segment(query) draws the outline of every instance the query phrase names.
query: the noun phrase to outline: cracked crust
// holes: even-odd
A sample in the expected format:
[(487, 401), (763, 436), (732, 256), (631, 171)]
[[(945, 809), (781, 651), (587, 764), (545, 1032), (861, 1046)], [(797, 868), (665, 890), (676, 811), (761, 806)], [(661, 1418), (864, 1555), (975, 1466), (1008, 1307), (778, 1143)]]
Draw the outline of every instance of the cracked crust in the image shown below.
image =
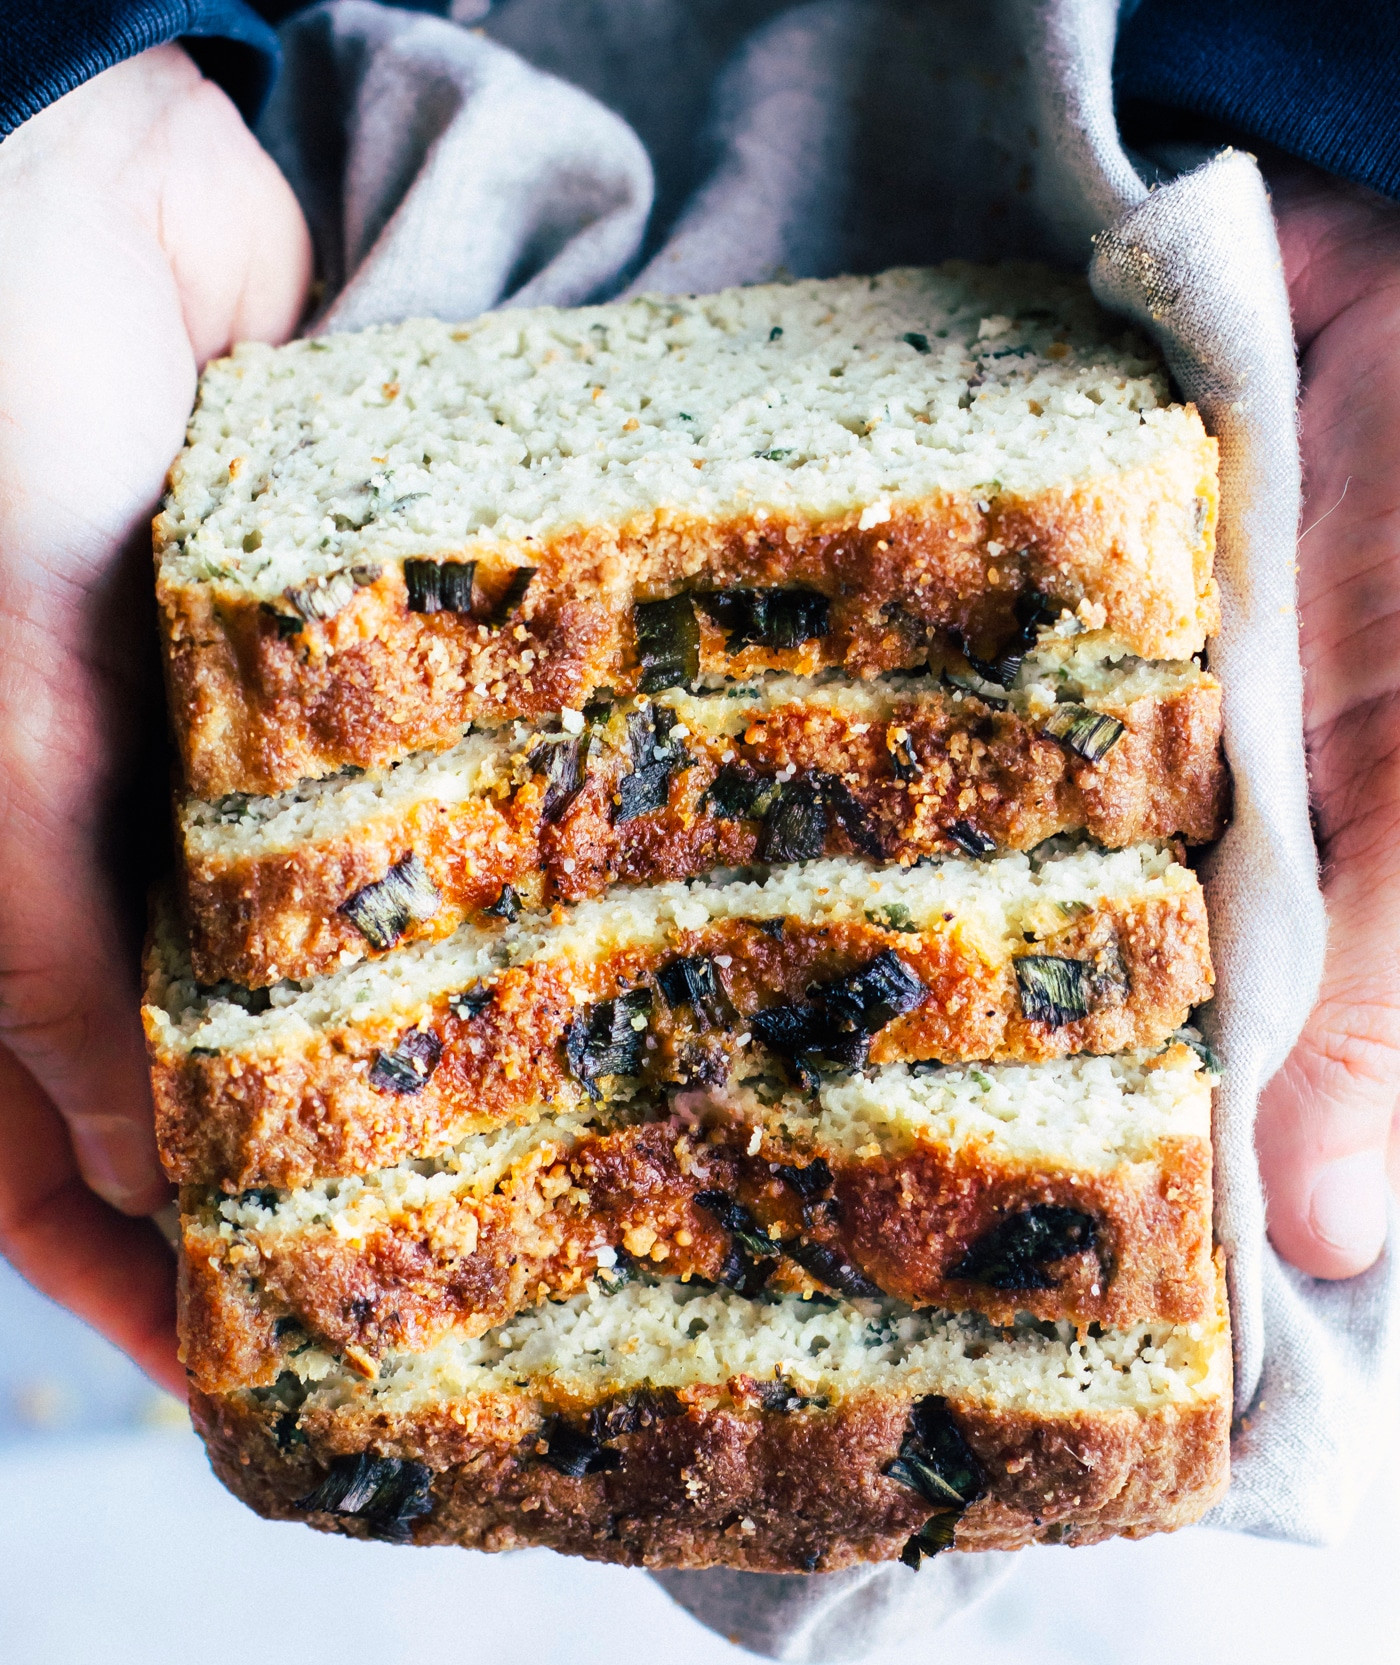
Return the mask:
[[(644, 524), (585, 528), (509, 550), (492, 541), (489, 558), (503, 583), (512, 564), (537, 569), (517, 614), (500, 627), (454, 612), (410, 612), (401, 564), (389, 564), (332, 618), (286, 635), (273, 610), (237, 590), (176, 579), (158, 571), (168, 528), (156, 520), (157, 585), (170, 707), (188, 788), (199, 797), (276, 793), (351, 765), (367, 768), (394, 762), (415, 750), (450, 747), (469, 724), (537, 717), (586, 702), (596, 687), (634, 692), (639, 674), (632, 633), (631, 604), (691, 589), (801, 585), (831, 599), (830, 633), (783, 653), (752, 646), (728, 656), (722, 632), (702, 618), (702, 671), (742, 677), (770, 667), (806, 674), (834, 665), (860, 677), (922, 664), (939, 633), (960, 632), (986, 651), (1016, 632), (1015, 601), (1030, 590), (1116, 636), (1144, 658), (1189, 658), (1218, 626), (1218, 593), (1211, 575), (1218, 490), (1216, 445), (1191, 411), (1193, 438), (1150, 466), (1020, 501), (1007, 493), (986, 506), (968, 492), (894, 505), (889, 520), (862, 531), (854, 514), (843, 521), (701, 521), (659, 511)], [(467, 546), (452, 558), (475, 560), (480, 552)]]
[[(712, 1390), (681, 1390), (676, 1413), (614, 1441), (620, 1467), (572, 1479), (539, 1461), (534, 1448), (548, 1407), (526, 1390), (396, 1415), (356, 1407), (301, 1416), (296, 1446), (279, 1449), (276, 1412), (245, 1392), (218, 1396), (193, 1388), (190, 1409), (219, 1479), (259, 1514), (363, 1538), (373, 1532), (359, 1520), (298, 1509), (334, 1457), (367, 1450), (422, 1462), (431, 1470), (432, 1513), (412, 1523), (411, 1541), (497, 1551), (537, 1545), (616, 1564), (680, 1568), (723, 1566), (761, 1572), (825, 1571), (898, 1556), (932, 1512), (920, 1496), (883, 1473), (898, 1452), (915, 1396), (899, 1391), (859, 1391), (830, 1408), (764, 1409), (751, 1379), (740, 1376)], [(986, 1476), (987, 1492), (958, 1517), (956, 1549), (1014, 1549), (1033, 1542), (1075, 1545), (1176, 1529), (1199, 1519), (1227, 1488), (1229, 1464), (1229, 1367), (1217, 1395), (1191, 1403), (1055, 1414), (955, 1397), (947, 1407)]]
[[(612, 718), (589, 763), (586, 785), (556, 822), (542, 820), (543, 788), (538, 773), (501, 793), (493, 790), (448, 802), (427, 796), (395, 804), (334, 836), (239, 859), (223, 844), (202, 855), (183, 839), (182, 886), (194, 973), (202, 984), (227, 980), (251, 987), (317, 975), (371, 953), (369, 943), (340, 907), (410, 853), (417, 856), (442, 901), (431, 918), (409, 924), (400, 942), (444, 937), (513, 885), (528, 907), (583, 900), (616, 883), (654, 884), (755, 861), (763, 834), (761, 821), (717, 818), (705, 795), (725, 761), (768, 772), (789, 768), (838, 775), (864, 812), (867, 834), (885, 860), (902, 862), (959, 849), (948, 828), (990, 839), (999, 849), (1029, 849), (1054, 834), (1083, 830), (1108, 848), (1174, 835), (1196, 844), (1219, 836), (1228, 803), (1228, 779), (1221, 750), (1221, 690), (1212, 677), (1191, 687), (1127, 701), (1097, 700), (1095, 707), (1125, 723), (1125, 732), (1097, 764), (1085, 761), (1015, 711), (995, 711), (975, 697), (922, 692), (896, 700), (887, 723), (862, 724), (848, 711), (795, 701), (756, 718), (743, 735), (690, 734), (685, 743), (691, 766), (671, 776), (667, 806), (615, 824), (611, 805), (618, 779), (630, 769), (622, 716)], [(897, 775), (888, 738), (897, 730), (919, 770), (913, 782)], [(831, 815), (824, 849), (830, 855), (853, 852), (852, 839)]]
[[(1149, 1156), (1102, 1169), (1009, 1154), (988, 1140), (956, 1148), (930, 1141), (896, 1153), (851, 1151), (771, 1126), (759, 1140), (748, 1122), (721, 1116), (705, 1127), (674, 1117), (609, 1131), (564, 1131), (517, 1161), (486, 1196), (463, 1190), (418, 1206), (384, 1209), (339, 1230), (329, 1217), (295, 1230), (220, 1226), (217, 1192), (182, 1197), (181, 1355), (197, 1384), (209, 1393), (272, 1384), (308, 1335), (321, 1347), (373, 1362), (389, 1351), (420, 1351), (450, 1333), (478, 1336), (542, 1299), (565, 1299), (597, 1272), (600, 1250), (638, 1256), (654, 1272), (720, 1281), (733, 1239), (695, 1196), (715, 1190), (740, 1200), (761, 1227), (832, 1250), (887, 1294), (911, 1305), (978, 1311), (1005, 1325), (1019, 1312), (1124, 1327), (1150, 1319), (1185, 1324), (1208, 1317), (1214, 1300), (1211, 1264), (1211, 1151), (1206, 1137), (1164, 1136)], [(1045, 1288), (1004, 1291), (948, 1275), (957, 1260), (1006, 1216), (1043, 1203), (1071, 1208), (1095, 1220), (1095, 1247), (1058, 1260)], [(784, 1256), (765, 1288), (824, 1293), (827, 1289)], [(806, 1198), (791, 1174), (820, 1158), (832, 1178)]]
[[(802, 1000), (810, 986), (867, 966), (883, 949), (894, 951), (930, 992), (922, 1005), (876, 1032), (868, 1053), (873, 1064), (930, 1059), (1033, 1062), (1074, 1053), (1157, 1049), (1210, 994), (1213, 981), (1203, 895), (1195, 880), (1169, 896), (1103, 900), (1063, 927), (1024, 945), (1024, 953), (1073, 957), (1120, 974), (1083, 1019), (1058, 1025), (1024, 1016), (1014, 964), (1003, 943), (980, 943), (959, 919), (917, 933), (850, 921), (821, 926), (790, 917), (777, 937), (750, 920), (726, 920), (675, 933), (660, 952), (633, 947), (582, 964), (568, 956), (526, 962), (500, 973), (491, 1001), (475, 1016), (462, 1016), (440, 995), (416, 1013), (368, 1012), (352, 1025), (285, 1032), (259, 1049), (212, 1053), (177, 1049), (162, 1038), (162, 1015), (153, 994), (143, 1011), (151, 1062), (158, 1144), (167, 1173), (177, 1183), (221, 1184), (232, 1192), (261, 1183), (292, 1188), (319, 1177), (359, 1173), (441, 1150), (472, 1132), (581, 1105), (586, 1095), (565, 1061), (563, 1037), (580, 1003), (603, 1001), (649, 980), (676, 956), (729, 956), (723, 979), (728, 1000), (741, 1019), (776, 1000)], [(739, 1044), (736, 1029), (700, 1030), (658, 992), (653, 998), (644, 1084), (700, 1082), (725, 1076)], [(442, 1048), (436, 1067), (417, 1091), (379, 1091), (368, 1079), (375, 1062), (412, 1028), (431, 1029)], [(163, 974), (155, 948), (148, 954), (148, 980), (157, 989)]]

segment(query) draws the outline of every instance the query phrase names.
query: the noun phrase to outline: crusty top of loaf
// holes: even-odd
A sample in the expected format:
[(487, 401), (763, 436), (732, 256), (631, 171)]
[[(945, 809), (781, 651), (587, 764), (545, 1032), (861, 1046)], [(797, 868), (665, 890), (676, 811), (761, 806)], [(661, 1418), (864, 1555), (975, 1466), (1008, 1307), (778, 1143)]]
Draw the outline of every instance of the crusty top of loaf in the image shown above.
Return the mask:
[(267, 601), (316, 574), (414, 556), (513, 549), (577, 528), (631, 526), (659, 515), (709, 521), (851, 517), (877, 526), (897, 507), (951, 492), (1014, 500), (1152, 465), (1202, 434), (1195, 411), (1172, 404), (1161, 359), (1144, 339), (1097, 309), (1084, 282), (1025, 265), (980, 269), (956, 262), (938, 269), (750, 287), (699, 297), (645, 297), (593, 308), (502, 310), (461, 325), (423, 319), (273, 348), (249, 343), (208, 367), (155, 539), (165, 582), (211, 582)]

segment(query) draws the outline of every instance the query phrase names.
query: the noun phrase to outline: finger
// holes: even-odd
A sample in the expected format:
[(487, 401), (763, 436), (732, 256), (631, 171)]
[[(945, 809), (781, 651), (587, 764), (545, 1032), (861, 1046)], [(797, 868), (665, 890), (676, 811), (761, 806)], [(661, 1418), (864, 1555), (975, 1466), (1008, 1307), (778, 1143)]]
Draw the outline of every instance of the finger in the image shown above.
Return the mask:
[(151, 1221), (126, 1218), (107, 1206), (84, 1185), (76, 1169), (63, 1122), (34, 1081), (12, 1056), (0, 1047), (0, 1217), (0, 1252), (30, 1283), (73, 1312), (131, 1356), (158, 1384), (183, 1398), (186, 1378), (177, 1358), (175, 1324), (175, 1269), (173, 1256)]
[(9, 1047), (68, 1121), (79, 1166), (91, 1186), (116, 1207), (139, 1214), (159, 1206), (167, 1193), (156, 1155), (149, 1085), (140, 1030), (134, 945), (126, 939), (112, 875), (107, 868), (115, 785), (98, 760), (120, 768), (129, 756), (125, 736), (112, 731), (130, 726), (129, 696), (70, 653), (50, 646), (65, 635), (62, 623), (50, 633), (25, 628), (4, 613), (0, 623), (0, 870), (6, 874), (6, 904), (0, 919), (0, 1041)]
[[(242, 340), (284, 341), (296, 330), (305, 310), (313, 270), (312, 241), (296, 197), (273, 160), (254, 138), (233, 102), (215, 83), (205, 80), (182, 49), (167, 45), (132, 61), (126, 73), (141, 79), (154, 116), (141, 148), (138, 168), (125, 173), (122, 183), (158, 238), (172, 269), (191, 346), (199, 365)], [(201, 158), (198, 170), (187, 165), (191, 155)]]
[(1330, 828), (1323, 822), (1330, 934), (1320, 999), (1283, 1070), (1262, 1095), (1256, 1138), (1268, 1205), (1269, 1234), (1280, 1254), (1305, 1273), (1326, 1278), (1349, 1277), (1373, 1264), (1384, 1243), (1387, 1225), (1387, 1149), (1400, 1089), (1400, 831), (1400, 700), (1390, 699), (1352, 713), (1314, 744), (1315, 773), (1338, 786), (1328, 796)]

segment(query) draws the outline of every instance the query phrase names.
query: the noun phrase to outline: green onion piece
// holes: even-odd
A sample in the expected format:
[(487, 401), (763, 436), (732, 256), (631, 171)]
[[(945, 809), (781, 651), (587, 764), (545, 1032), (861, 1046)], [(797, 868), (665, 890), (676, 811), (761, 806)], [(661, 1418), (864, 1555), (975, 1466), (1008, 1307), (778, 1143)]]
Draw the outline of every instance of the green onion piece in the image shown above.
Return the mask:
[(602, 1097), (597, 1082), (609, 1076), (632, 1077), (641, 1074), (648, 1017), (652, 1003), (651, 990), (642, 987), (576, 1012), (565, 1034), (565, 1053), (571, 1071), (592, 1099)]
[(559, 821), (582, 789), (586, 780), (586, 761), (590, 747), (587, 736), (579, 736), (566, 741), (540, 743), (530, 752), (528, 760), (531, 768), (546, 775), (546, 787), (541, 807), (542, 820), (551, 824)]
[(772, 777), (761, 775), (744, 764), (727, 764), (720, 769), (705, 793), (705, 807), (719, 820), (763, 819), (776, 802), (782, 789)]
[(1056, 1204), (1037, 1204), (1009, 1215), (979, 1237), (947, 1271), (948, 1278), (976, 1283), (985, 1287), (1006, 1290), (1048, 1289), (1056, 1286), (1056, 1281), (1045, 1268), (1069, 1256), (1094, 1249), (1099, 1225), (1094, 1217), (1081, 1211)]
[(412, 1096), (420, 1092), (434, 1073), (441, 1059), (442, 1043), (433, 1030), (412, 1029), (403, 1035), (394, 1049), (377, 1055), (367, 1077), (370, 1085), (380, 1091), (402, 1096)]
[(386, 950), (394, 946), (410, 923), (425, 921), (438, 911), (441, 898), (420, 859), (412, 851), (390, 868), (384, 879), (363, 887), (340, 905), (337, 911), (346, 915), (375, 950)]
[(501, 918), (508, 923), (514, 923), (519, 917), (522, 910), (519, 896), (516, 890), (510, 884), (504, 884), (496, 902), (481, 911), (486, 914)]
[(488, 622), (495, 627), (503, 626), (518, 609), (538, 569), (533, 567), (523, 566), (514, 569), (507, 586), (491, 612)]
[(1062, 704), (1056, 706), (1042, 725), (1042, 733), (1057, 740), (1092, 764), (1097, 764), (1125, 733), (1124, 724), (1114, 717), (1077, 704)]
[(424, 559), (407, 559), (402, 563), (410, 610), (429, 614), (441, 611), (469, 614), (472, 609), (474, 578), (477, 563), (473, 561), (436, 561)]
[(1087, 1017), (1089, 1010), (1089, 969), (1083, 961), (1055, 956), (1020, 956), (1014, 962), (1023, 1014), (1028, 1021), (1045, 1023), (1053, 1027), (1060, 1027)]
[(635, 604), (633, 610), (635, 647), (642, 673), (638, 683), (641, 692), (649, 694), (694, 681), (699, 672), (700, 632), (691, 595), (681, 594), (669, 598)]
[(830, 602), (824, 594), (804, 588), (738, 588), (726, 591), (697, 593), (695, 599), (717, 626), (726, 631), (726, 651), (732, 655), (747, 645), (757, 645), (780, 651), (795, 649), (808, 640), (823, 638), (829, 633)]
[(545, 1447), (539, 1458), (565, 1475), (574, 1478), (614, 1469), (622, 1464), (622, 1453), (607, 1448), (590, 1432), (576, 1428), (558, 1414), (548, 1418), (540, 1430), (537, 1441)]
[(951, 823), (947, 830), (948, 839), (966, 854), (978, 858), (992, 854), (996, 847), (994, 840), (967, 821), (959, 820)]
[(411, 1520), (432, 1512), (431, 1469), (414, 1460), (375, 1456), (368, 1451), (334, 1459), (326, 1476), (311, 1493), (295, 1502), (292, 1507), (309, 1513), (317, 1512), (361, 1519), (369, 1523), (374, 1537), (396, 1542), (409, 1541)]

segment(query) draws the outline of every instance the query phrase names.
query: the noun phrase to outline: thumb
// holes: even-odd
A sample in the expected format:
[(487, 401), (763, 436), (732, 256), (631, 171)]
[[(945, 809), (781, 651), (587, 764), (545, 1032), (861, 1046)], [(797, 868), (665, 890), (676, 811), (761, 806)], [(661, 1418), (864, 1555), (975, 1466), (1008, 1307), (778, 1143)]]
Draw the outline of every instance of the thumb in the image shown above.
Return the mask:
[(1321, 995), (1292, 1054), (1262, 1095), (1255, 1137), (1267, 1198), (1269, 1235), (1281, 1255), (1304, 1273), (1340, 1279), (1363, 1271), (1375, 1261), (1385, 1242), (1388, 1206), (1387, 1145), (1400, 1087), (1400, 859), (1396, 854), (1400, 806), (1389, 802), (1397, 768), (1387, 748), (1378, 755), (1365, 741), (1381, 745), (1395, 717), (1385, 705), (1357, 715), (1361, 732), (1347, 738), (1374, 759), (1369, 808), (1330, 840), (1326, 885), (1330, 930)]

